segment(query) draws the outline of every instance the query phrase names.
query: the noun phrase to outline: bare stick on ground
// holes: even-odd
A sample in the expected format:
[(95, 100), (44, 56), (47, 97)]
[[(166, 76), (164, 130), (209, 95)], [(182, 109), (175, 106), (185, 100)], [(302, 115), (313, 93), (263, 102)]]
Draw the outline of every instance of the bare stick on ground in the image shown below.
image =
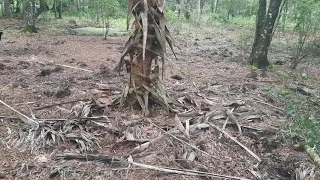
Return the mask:
[(16, 113), (20, 120), (29, 125), (33, 127), (38, 128), (39, 125), (38, 122), (37, 122), (25, 115), (13, 108), (1, 100), (0, 99), (0, 103), (7, 107), (8, 108)]
[(251, 155), (260, 162), (261, 162), (261, 160), (257, 155), (244, 145), (240, 142), (225, 131), (221, 129), (215, 125), (211, 123), (209, 123), (209, 125), (221, 132), (227, 137), (234, 141), (235, 142), (244, 149)]

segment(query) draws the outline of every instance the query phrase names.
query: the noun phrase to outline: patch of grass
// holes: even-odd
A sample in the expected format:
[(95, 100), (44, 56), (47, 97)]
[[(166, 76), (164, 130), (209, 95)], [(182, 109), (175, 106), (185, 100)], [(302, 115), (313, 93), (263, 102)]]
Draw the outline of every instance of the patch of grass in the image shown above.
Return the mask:
[[(283, 125), (284, 135), (294, 143), (304, 142), (310, 146), (320, 149), (320, 108), (318, 103), (315, 103), (315, 97), (311, 95), (311, 96), (302, 95), (298, 90), (286, 89), (279, 87), (273, 87), (269, 88), (264, 88), (264, 91), (273, 97), (278, 99), (285, 103), (285, 112), (287, 116), (287, 121)], [(303, 77), (292, 77), (284, 73), (279, 73), (278, 76), (283, 77), (287, 81), (293, 82), (298, 85), (298, 81), (308, 81)]]
[[(81, 35), (97, 36), (101, 36), (104, 35), (105, 28), (104, 30), (104, 28), (88, 27), (84, 27), (80, 28), (76, 28), (72, 30), (74, 31)], [(116, 29), (109, 29), (108, 35), (111, 36), (124, 36), (129, 34), (129, 31), (120, 31)]]
[(233, 24), (246, 26), (254, 28), (255, 26), (255, 19), (254, 19), (247, 17), (237, 16), (235, 17), (230, 19), (230, 23)]
[(178, 14), (169, 9), (170, 10), (166, 10), (165, 15), (168, 22), (178, 23), (182, 20), (181, 19), (178, 15)]
[[(112, 29), (116, 29), (122, 31), (126, 30), (126, 20), (127, 22), (126, 18), (114, 18), (110, 19), (110, 28)], [(130, 24), (129, 24), (131, 28), (132, 21), (133, 23), (133, 18), (131, 18)]]

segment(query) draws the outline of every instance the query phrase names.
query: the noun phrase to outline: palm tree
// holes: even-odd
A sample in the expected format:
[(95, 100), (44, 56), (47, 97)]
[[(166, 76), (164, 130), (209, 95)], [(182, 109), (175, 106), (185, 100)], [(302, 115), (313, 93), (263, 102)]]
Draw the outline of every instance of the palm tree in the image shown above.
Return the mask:
[[(162, 71), (162, 78), (165, 68), (166, 42), (170, 47), (172, 51), (173, 40), (166, 26), (166, 22), (164, 14), (164, 0), (128, 0), (128, 21), (131, 13), (132, 13), (135, 19), (132, 26), (134, 28), (134, 32), (126, 43), (120, 60), (115, 69), (120, 71), (126, 63), (127, 71), (130, 75), (130, 79), (129, 82), (125, 88), (120, 102), (120, 106), (127, 105), (134, 105), (132, 106), (140, 105), (142, 111), (145, 116), (149, 116), (149, 103), (154, 102), (158, 103), (164, 107), (169, 111), (168, 99), (161, 82), (160, 77), (160, 68)], [(128, 55), (130, 59), (125, 59)]]

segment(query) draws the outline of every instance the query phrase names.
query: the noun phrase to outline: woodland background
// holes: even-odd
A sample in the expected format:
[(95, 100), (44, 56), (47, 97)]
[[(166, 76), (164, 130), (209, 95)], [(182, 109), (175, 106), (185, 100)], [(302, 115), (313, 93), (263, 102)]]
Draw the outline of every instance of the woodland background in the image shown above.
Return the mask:
[(177, 0), (159, 1), (85, 0), (1, 0), (0, 35), (0, 179), (14, 178), (67, 179), (77, 178), (144, 179), (212, 179), (217, 178), (242, 179), (319, 179), (320, 112), (320, 0)]

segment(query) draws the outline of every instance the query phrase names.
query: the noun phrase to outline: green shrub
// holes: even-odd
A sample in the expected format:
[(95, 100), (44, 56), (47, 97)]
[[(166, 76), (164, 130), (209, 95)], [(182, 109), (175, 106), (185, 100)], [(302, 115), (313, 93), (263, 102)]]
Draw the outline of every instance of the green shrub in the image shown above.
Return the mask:
[(167, 9), (165, 13), (166, 19), (170, 22), (179, 22), (180, 20), (180, 18), (177, 13), (173, 12), (172, 10), (168, 9), (168, 11)]
[[(287, 117), (287, 121), (283, 125), (284, 134), (287, 138), (292, 140), (294, 144), (295, 143), (302, 141), (306, 142), (311, 147), (315, 146), (320, 147), (320, 113), (319, 108), (311, 99), (315, 97), (306, 96), (299, 93), (299, 92), (292, 89), (282, 89), (275, 87), (270, 88), (264, 88), (263, 91), (275, 98), (285, 103), (285, 112)], [(285, 78), (288, 81), (298, 81), (300, 78), (290, 77), (284, 73), (280, 73), (280, 76)]]

